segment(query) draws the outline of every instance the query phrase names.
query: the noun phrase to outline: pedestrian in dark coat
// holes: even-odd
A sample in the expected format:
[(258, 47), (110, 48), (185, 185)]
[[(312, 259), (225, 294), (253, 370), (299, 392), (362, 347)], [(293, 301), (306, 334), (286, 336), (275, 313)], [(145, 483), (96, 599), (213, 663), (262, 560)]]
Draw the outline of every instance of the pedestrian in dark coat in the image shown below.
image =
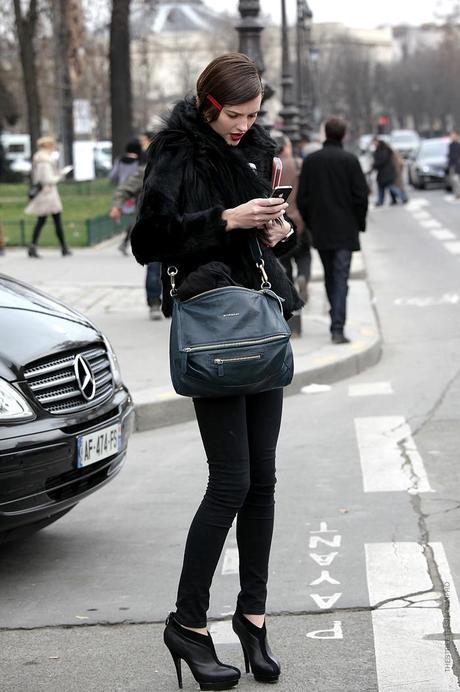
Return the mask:
[(452, 130), (450, 134), (451, 140), (448, 151), (448, 167), (450, 182), (455, 198), (460, 200), (460, 143), (458, 139), (458, 134), (456, 130)]
[(331, 336), (334, 343), (345, 343), (349, 341), (344, 334), (344, 327), (346, 319), (346, 298), (348, 290), (348, 281), (352, 252), (360, 249), (359, 232), (365, 230), (368, 201), (368, 187), (357, 157), (343, 149), (342, 141), (346, 131), (346, 123), (340, 118), (330, 118), (326, 124), (326, 139), (322, 149), (309, 155), (303, 162), (300, 178), (297, 199), (297, 206), (307, 226), (312, 234), (314, 247), (318, 250), (323, 265), (326, 291), (330, 305), (331, 325)]
[(393, 150), (387, 143), (375, 137), (373, 141), (375, 146), (373, 157), (373, 169), (377, 171), (378, 198), (375, 206), (382, 206), (384, 203), (386, 189), (393, 190), (395, 195), (398, 196), (398, 191), (395, 185), (397, 174)]
[[(287, 203), (270, 198), (272, 165), (275, 146), (263, 127), (254, 124), (262, 101), (262, 84), (255, 64), (244, 54), (229, 54), (213, 59), (197, 80), (197, 96), (179, 102), (150, 147), (139, 215), (131, 237), (133, 253), (140, 263), (156, 261), (177, 266), (176, 284), (179, 296), (192, 287), (199, 291), (214, 287), (216, 272), (230, 274), (232, 280), (247, 288), (260, 288), (260, 274), (250, 253), (248, 236), (258, 234), (263, 244), (265, 268), (274, 291), (284, 298), (287, 314), (303, 305), (275, 255), (295, 241), (295, 231), (283, 215)], [(276, 682), (281, 671), (268, 646), (264, 620), (270, 548), (274, 517), (275, 453), (281, 417), (282, 388), (251, 395), (194, 399), (194, 406), (209, 465), (209, 480), (206, 493), (189, 529), (175, 611), (169, 616), (163, 638), (180, 670), (180, 659), (185, 659), (202, 689), (226, 690), (238, 683), (239, 670), (218, 661), (206, 625), (211, 581), (232, 522), (236, 516), (241, 587), (232, 624), (249, 657), (252, 672), (258, 680)], [(163, 311), (170, 315), (171, 304), (165, 300), (171, 286), (164, 285)]]

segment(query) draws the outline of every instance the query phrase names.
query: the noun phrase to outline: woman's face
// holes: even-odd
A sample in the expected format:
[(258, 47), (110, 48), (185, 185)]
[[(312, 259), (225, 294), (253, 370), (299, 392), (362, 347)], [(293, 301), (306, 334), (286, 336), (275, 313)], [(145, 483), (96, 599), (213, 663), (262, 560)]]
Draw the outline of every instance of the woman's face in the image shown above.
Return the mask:
[(253, 99), (244, 103), (236, 105), (224, 105), (217, 119), (209, 123), (210, 127), (217, 133), (222, 136), (229, 145), (233, 146), (237, 146), (246, 132), (254, 123), (260, 109), (262, 94)]

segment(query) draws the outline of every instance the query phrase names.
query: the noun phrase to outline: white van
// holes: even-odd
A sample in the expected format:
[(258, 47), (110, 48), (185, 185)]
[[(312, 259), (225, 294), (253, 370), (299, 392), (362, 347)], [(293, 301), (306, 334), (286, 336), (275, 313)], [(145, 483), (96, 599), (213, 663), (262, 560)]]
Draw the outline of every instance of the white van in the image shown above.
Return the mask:
[(1, 142), (5, 153), (5, 157), (9, 162), (11, 170), (18, 173), (29, 174), (31, 169), (31, 149), (30, 136), (27, 134), (23, 134), (3, 133), (1, 136)]

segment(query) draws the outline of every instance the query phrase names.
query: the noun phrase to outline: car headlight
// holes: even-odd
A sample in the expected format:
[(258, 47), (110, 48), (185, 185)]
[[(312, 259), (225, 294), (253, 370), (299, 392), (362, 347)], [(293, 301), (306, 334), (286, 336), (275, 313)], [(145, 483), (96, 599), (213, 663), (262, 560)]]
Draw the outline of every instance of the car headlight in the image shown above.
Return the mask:
[(428, 166), (429, 165), (425, 165), (423, 166), (422, 167), (422, 171), (425, 173), (430, 173), (432, 171), (432, 167)]
[(115, 386), (122, 384), (122, 380), (120, 368), (117, 357), (108, 339), (104, 335), (103, 337), (104, 343), (106, 347)]
[(14, 387), (4, 380), (0, 378), (0, 423), (33, 418), (35, 415), (25, 399)]

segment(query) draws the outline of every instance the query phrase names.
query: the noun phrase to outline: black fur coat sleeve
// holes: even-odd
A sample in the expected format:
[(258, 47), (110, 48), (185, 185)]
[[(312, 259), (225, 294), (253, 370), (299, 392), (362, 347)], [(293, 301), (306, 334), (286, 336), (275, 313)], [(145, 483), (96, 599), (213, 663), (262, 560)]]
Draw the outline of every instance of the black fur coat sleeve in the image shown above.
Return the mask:
[(226, 223), (222, 219), (223, 205), (218, 204), (198, 211), (183, 211), (179, 209), (182, 195), (181, 190), (183, 174), (181, 157), (180, 153), (164, 151), (158, 158), (152, 160), (147, 168), (140, 202), (138, 218), (131, 237), (133, 253), (139, 263), (144, 264), (155, 261), (163, 262), (171, 260), (178, 261), (191, 255), (202, 253), (225, 245)]

